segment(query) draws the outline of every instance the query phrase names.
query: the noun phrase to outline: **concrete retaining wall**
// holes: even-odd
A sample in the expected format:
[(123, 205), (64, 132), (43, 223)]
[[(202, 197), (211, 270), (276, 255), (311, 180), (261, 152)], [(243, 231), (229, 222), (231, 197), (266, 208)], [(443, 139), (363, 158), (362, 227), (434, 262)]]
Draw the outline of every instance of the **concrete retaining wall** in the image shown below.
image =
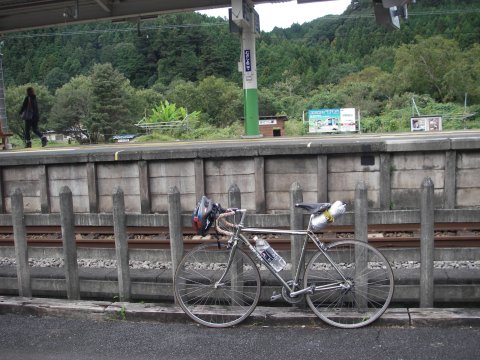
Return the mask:
[(479, 208), (480, 194), (480, 136), (474, 133), (467, 136), (446, 135), (440, 138), (411, 136), (398, 139), (364, 137), (335, 139), (298, 139), (287, 141), (219, 143), (178, 144), (148, 148), (127, 147), (121, 150), (107, 148), (90, 152), (86, 149), (74, 152), (60, 151), (54, 156), (42, 152), (25, 155), (12, 153), (10, 157), (0, 156), (0, 212), (11, 213), (10, 193), (18, 187), (24, 195), (26, 213), (47, 213), (59, 211), (58, 199), (60, 187), (67, 185), (72, 190), (74, 210), (78, 213), (112, 212), (111, 192), (119, 185), (124, 190), (126, 211), (130, 213), (155, 213), (167, 211), (167, 193), (173, 185), (180, 191), (182, 211), (190, 212), (201, 195), (205, 194), (225, 205), (229, 186), (236, 183), (242, 192), (242, 206), (259, 214), (288, 212), (288, 189), (293, 182), (298, 182), (303, 190), (304, 201), (313, 202), (334, 201), (338, 199), (352, 203), (356, 183), (363, 180), (368, 188), (370, 209), (418, 209), (419, 184), (426, 177), (430, 177), (435, 185), (434, 200), (436, 208)]

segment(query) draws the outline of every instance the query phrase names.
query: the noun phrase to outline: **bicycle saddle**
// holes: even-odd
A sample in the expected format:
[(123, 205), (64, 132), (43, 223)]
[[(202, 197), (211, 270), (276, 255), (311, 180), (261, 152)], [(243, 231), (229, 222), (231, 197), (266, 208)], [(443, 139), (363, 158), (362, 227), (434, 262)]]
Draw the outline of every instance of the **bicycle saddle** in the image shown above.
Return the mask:
[(298, 203), (294, 205), (296, 206), (306, 210), (313, 214), (317, 214), (321, 213), (330, 208), (332, 204), (330, 203)]

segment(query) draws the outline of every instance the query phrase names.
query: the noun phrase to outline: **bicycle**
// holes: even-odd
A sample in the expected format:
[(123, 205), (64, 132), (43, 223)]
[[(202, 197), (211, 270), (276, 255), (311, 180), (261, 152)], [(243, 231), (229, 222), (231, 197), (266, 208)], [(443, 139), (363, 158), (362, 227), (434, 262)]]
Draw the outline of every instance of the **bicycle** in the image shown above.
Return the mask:
[[(187, 253), (180, 262), (174, 277), (174, 292), (178, 303), (189, 317), (200, 324), (211, 327), (226, 327), (238, 324), (247, 318), (254, 310), (260, 298), (261, 288), (259, 268), (269, 270), (282, 286), (281, 294), (273, 294), (271, 300), (282, 298), (289, 304), (301, 303), (305, 297), (310, 308), (320, 319), (333, 326), (343, 328), (358, 328), (369, 324), (376, 320), (385, 312), (392, 298), (394, 287), (393, 272), (386, 258), (375, 248), (367, 243), (355, 240), (341, 240), (330, 243), (324, 243), (314, 234), (315, 224), (323, 213), (329, 222), (334, 220), (329, 213), (332, 203), (300, 203), (295, 206), (308, 210), (310, 214), (309, 224), (306, 230), (293, 230), (250, 228), (243, 226), (247, 210), (234, 208), (222, 209), (218, 204), (218, 213), (215, 217), (215, 226), (218, 233), (229, 236), (228, 240), (202, 244)], [(294, 278), (288, 281), (266, 260), (244, 234), (283, 234), (304, 236), (300, 256)], [(308, 242), (313, 242), (315, 250), (305, 268)], [(227, 217), (235, 217), (236, 213), (241, 215), (239, 222), (227, 221)], [(256, 263), (247, 251), (254, 255)]]

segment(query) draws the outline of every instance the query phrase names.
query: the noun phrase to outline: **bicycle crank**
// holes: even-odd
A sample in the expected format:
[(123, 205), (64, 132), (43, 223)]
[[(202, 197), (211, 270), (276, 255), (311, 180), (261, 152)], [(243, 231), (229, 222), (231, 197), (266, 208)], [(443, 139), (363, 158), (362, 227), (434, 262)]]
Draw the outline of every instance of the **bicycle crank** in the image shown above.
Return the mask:
[[(296, 304), (301, 302), (304, 301), (304, 292), (298, 291), (294, 292), (290, 292), (285, 286), (283, 287), (282, 288), (282, 298), (287, 302), (291, 304)], [(288, 285), (292, 286), (293, 285), (293, 281), (287, 281)]]
[(285, 287), (282, 287), (282, 298), (287, 302), (291, 304), (296, 304), (301, 302), (304, 301), (304, 296), (303, 294), (292, 297), (289, 292)]

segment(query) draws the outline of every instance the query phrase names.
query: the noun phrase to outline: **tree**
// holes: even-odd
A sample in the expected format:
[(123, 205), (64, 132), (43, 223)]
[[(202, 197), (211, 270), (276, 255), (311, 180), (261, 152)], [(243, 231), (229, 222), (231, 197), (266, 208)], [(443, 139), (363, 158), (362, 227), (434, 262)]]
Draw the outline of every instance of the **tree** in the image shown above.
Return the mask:
[(369, 67), (357, 73), (351, 74), (342, 79), (339, 85), (336, 87), (338, 100), (342, 107), (353, 107), (361, 110), (366, 115), (379, 115), (383, 108), (385, 101), (392, 97), (394, 93), (394, 82), (391, 74), (385, 72), (376, 67)]
[(336, 88), (333, 84), (329, 84), (331, 85), (322, 86), (312, 91), (307, 100), (305, 110), (310, 109), (332, 108), (336, 108), (340, 107), (339, 99), (336, 92)]
[(117, 44), (106, 46), (102, 51), (102, 61), (105, 62), (111, 63), (113, 67), (121, 73), (127, 78), (134, 82), (137, 72), (141, 68), (145, 61), (141, 54), (139, 54), (134, 44), (129, 42), (122, 42)]
[(77, 76), (56, 91), (55, 96), (55, 103), (52, 108), (50, 115), (50, 127), (54, 130), (75, 138), (79, 143), (88, 136), (84, 124), (89, 123), (91, 117), (92, 101), (92, 90), (91, 79), (86, 76)]
[[(173, 82), (172, 82), (166, 90), (166, 98), (171, 102), (179, 105), (184, 107), (188, 110), (198, 110), (200, 107), (197, 100), (197, 86), (193, 82), (189, 82), (182, 80), (178, 80)], [(158, 82), (155, 87), (162, 86)]]
[(445, 76), (445, 82), (448, 89), (448, 97), (460, 102), (463, 100), (466, 94), (470, 103), (474, 102), (476, 103), (480, 102), (480, 89), (479, 85), (480, 81), (480, 63), (478, 60), (480, 57), (480, 45), (476, 44), (471, 48), (462, 53), (459, 59), (453, 65), (450, 70)]
[(136, 89), (131, 87), (129, 93), (129, 101), (127, 105), (129, 110), (129, 116), (134, 123), (138, 123), (142, 119), (151, 115), (151, 109), (164, 100), (164, 95), (154, 89)]
[(96, 143), (103, 137), (104, 141), (109, 141), (112, 136), (119, 133), (132, 126), (133, 122), (128, 117), (128, 111), (127, 106), (128, 100), (127, 96), (128, 92), (126, 88), (131, 86), (128, 81), (123, 75), (113, 68), (111, 64), (97, 64), (93, 67), (91, 76), (92, 94), (92, 109), (91, 116), (85, 119), (85, 126), (89, 135), (90, 141)]
[(58, 88), (60, 87), (67, 82), (69, 78), (68, 74), (58, 67), (56, 67), (49, 71), (45, 78), (44, 82), (47, 87), (48, 87), (50, 91), (54, 91)]
[(224, 79), (211, 76), (200, 81), (197, 88), (197, 94), (198, 108), (194, 109), (205, 113), (209, 115), (209, 119), (208, 122), (212, 125), (218, 127), (224, 127), (233, 123), (241, 118), (243, 114), (243, 105), (241, 89), (236, 85)]
[(421, 94), (427, 93), (432, 95), (436, 99), (443, 102), (451, 100), (452, 89), (449, 88), (449, 83), (446, 78), (447, 74), (451, 72), (458, 64), (462, 58), (458, 43), (454, 40), (446, 39), (440, 36), (436, 36), (428, 38), (417, 37), (417, 43), (410, 45), (403, 45), (396, 50), (394, 72), (398, 75), (400, 91), (411, 91)]
[(190, 111), (199, 111), (202, 113), (201, 118), (207, 123), (216, 127), (224, 127), (230, 125), (241, 118), (243, 113), (242, 98), (242, 91), (237, 85), (224, 79), (211, 76), (199, 82), (197, 86), (192, 82), (179, 81), (172, 83), (166, 96), (169, 101), (184, 107)]

